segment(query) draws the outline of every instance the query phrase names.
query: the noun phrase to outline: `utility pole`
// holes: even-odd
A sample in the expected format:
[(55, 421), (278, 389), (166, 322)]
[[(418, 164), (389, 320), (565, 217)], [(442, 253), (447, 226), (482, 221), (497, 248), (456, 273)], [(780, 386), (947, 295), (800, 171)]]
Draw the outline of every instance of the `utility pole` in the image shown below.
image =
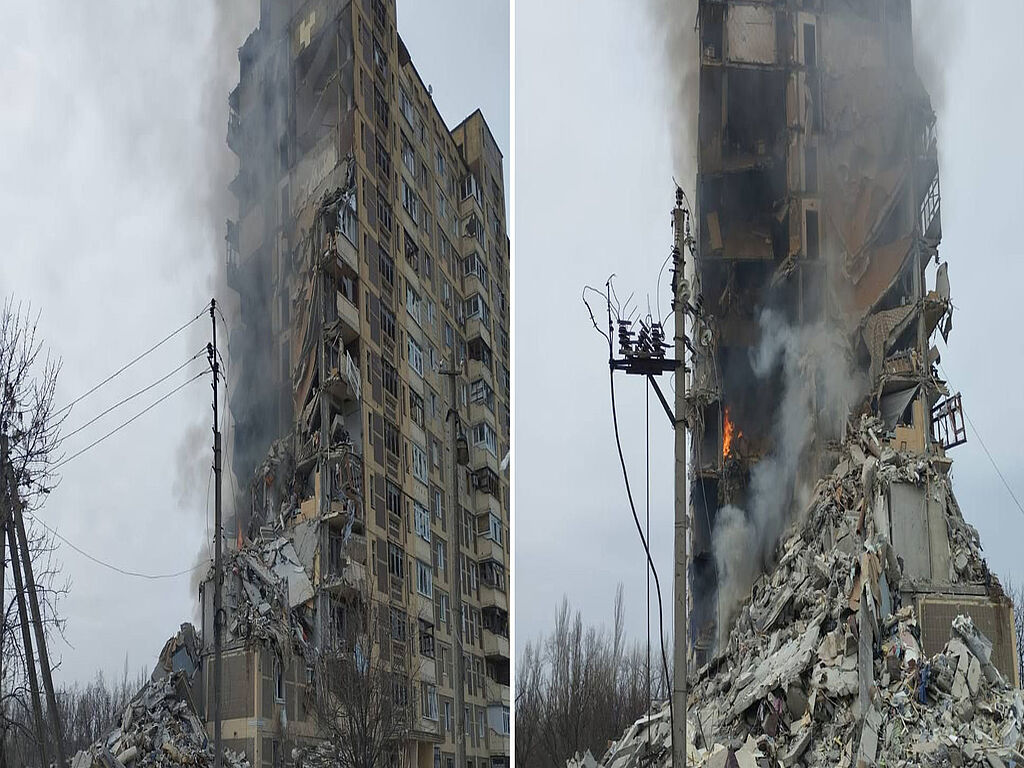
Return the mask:
[(465, 706), (464, 683), (465, 676), (462, 625), (463, 618), (462, 579), (464, 556), (462, 550), (462, 526), (463, 522), (459, 500), (458, 467), (467, 461), (459, 455), (459, 418), (457, 408), (457, 376), (462, 373), (462, 365), (456, 366), (453, 351), (449, 367), (440, 369), (440, 375), (448, 377), (450, 384), (450, 406), (447, 417), (451, 424), (452, 474), (449, 486), (451, 517), (453, 524), (456, 557), (453, 563), (453, 572), (457, 563), (458, 577), (453, 579), (452, 606), (455, 643), (454, 673), (455, 709), (454, 717), (456, 756), (455, 768), (466, 768), (465, 736), (467, 726), (464, 715)]
[(218, 414), (218, 386), (220, 370), (217, 349), (216, 300), (211, 298), (210, 311), (212, 327), (212, 343), (208, 349), (209, 360), (213, 376), (213, 443), (215, 486), (214, 566), (215, 573), (214, 614), (214, 768), (221, 768), (223, 760), (221, 709), (222, 687), (222, 607), (223, 595), (222, 530), (221, 437)]
[[(8, 438), (5, 432), (0, 437), (0, 471), (4, 476), (4, 508), (0, 514), (11, 550), (12, 568), (15, 580), (26, 662), (32, 696), (32, 703), (39, 733), (40, 750), (45, 765), (47, 761), (45, 749), (45, 722), (43, 718), (32, 645), (32, 630), (34, 630), (36, 645), (52, 731), (57, 768), (63, 768), (66, 764), (62, 730), (46, 643), (45, 631), (32, 567), (31, 554), (24, 525), (21, 500), (18, 491), (18, 483), (11, 467)], [(28, 607), (25, 599), (27, 593)]]
[(689, 636), (687, 599), (688, 531), (686, 432), (686, 358), (687, 340), (685, 326), (687, 308), (689, 303), (689, 288), (685, 276), (685, 249), (691, 244), (684, 241), (684, 222), (686, 214), (682, 206), (682, 191), (677, 187), (675, 205), (672, 212), (674, 242), (673, 247), (674, 272), (673, 299), (675, 314), (674, 344), (677, 356), (682, 362), (676, 376), (675, 398), (674, 451), (675, 460), (674, 547), (674, 591), (673, 614), (674, 640), (673, 657), (672, 704), (675, 715), (674, 730), (672, 735), (673, 765), (677, 768), (686, 768), (688, 656), (687, 649)]

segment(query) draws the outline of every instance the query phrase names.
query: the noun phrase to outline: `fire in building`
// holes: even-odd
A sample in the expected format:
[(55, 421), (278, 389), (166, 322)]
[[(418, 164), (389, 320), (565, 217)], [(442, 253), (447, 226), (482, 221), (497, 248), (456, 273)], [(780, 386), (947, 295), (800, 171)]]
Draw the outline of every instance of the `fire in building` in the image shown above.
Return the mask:
[[(451, 130), (445, 124), (396, 29), (395, 0), (312, 0), (304, 3), (262, 2), (259, 24), (239, 50), (240, 80), (230, 95), (229, 143), (240, 166), (231, 187), (238, 200), (238, 220), (228, 222), (228, 281), (239, 297), (240, 317), (229, 338), (235, 511), (226, 557), (223, 731), (226, 748), (245, 753), (253, 766), (281, 766), (325, 734), (316, 718), (316, 668), (323, 659), (365, 659), (372, 651), (395, 669), (395, 696), (415, 712), (392, 765), (507, 767), (509, 750), (509, 316), (509, 242), (506, 234), (502, 155), (479, 109)], [(202, 588), (204, 715), (212, 735), (213, 580)], [(371, 613), (385, 617), (379, 626), (367, 627)]]
[[(800, 515), (820, 480), (845, 462), (864, 468), (865, 503), (848, 513), (863, 531), (865, 515), (886, 538), (902, 565), (901, 599), (917, 609), (925, 651), (933, 654), (948, 638), (951, 618), (967, 613), (994, 643), (996, 664), (1013, 680), (1011, 607), (983, 565), (978, 565), (961, 539), (963, 520), (949, 484), (950, 450), (966, 440), (960, 397), (942, 379), (937, 338), (948, 338), (953, 312), (946, 264), (939, 255), (941, 228), (935, 113), (913, 66), (910, 1), (858, 2), (827, 0), (780, 3), (701, 1), (698, 12), (699, 68), (698, 163), (693, 219), (696, 258), (691, 283), (698, 305), (691, 336), (695, 356), (685, 399), (676, 403), (692, 424), (689, 478), (677, 478), (677, 494), (689, 502), (690, 655), (698, 668), (726, 644), (737, 607), (757, 578), (775, 564), (777, 542), (786, 525)], [(846, 444), (857, 418), (878, 418), (877, 439), (867, 454)], [(891, 467), (918, 466), (912, 478), (892, 479)]]

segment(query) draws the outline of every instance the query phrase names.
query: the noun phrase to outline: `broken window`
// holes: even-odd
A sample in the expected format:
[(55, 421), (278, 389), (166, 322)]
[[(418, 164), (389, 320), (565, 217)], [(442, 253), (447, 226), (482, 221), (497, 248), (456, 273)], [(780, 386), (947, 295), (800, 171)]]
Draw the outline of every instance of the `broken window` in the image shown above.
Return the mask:
[(820, 255), (819, 230), (818, 224), (819, 220), (817, 211), (809, 209), (805, 211), (806, 236), (805, 249), (805, 257), (809, 259), (817, 259)]
[(812, 69), (816, 67), (816, 48), (815, 25), (811, 23), (803, 23), (803, 55), (804, 65), (808, 68)]

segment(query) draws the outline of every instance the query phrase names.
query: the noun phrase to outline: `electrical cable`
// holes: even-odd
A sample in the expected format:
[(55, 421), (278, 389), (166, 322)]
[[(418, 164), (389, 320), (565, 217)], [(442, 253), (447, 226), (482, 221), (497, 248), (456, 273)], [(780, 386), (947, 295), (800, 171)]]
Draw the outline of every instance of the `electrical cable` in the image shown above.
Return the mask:
[[(1024, 515), (1024, 508), (998, 466), (980, 434), (967, 412), (963, 411), (966, 420), (977, 438), (990, 462), (1004, 486), (1013, 500), (1019, 511)], [(950, 379), (944, 368), (940, 363), (939, 367), (948, 382)]]
[(197, 321), (206, 311), (205, 307), (204, 310), (200, 312), (194, 317), (186, 323), (175, 330), (141, 354), (126, 364), (95, 386), (56, 412), (53, 417), (59, 416), (70, 409), (75, 405), (118, 376), (126, 370), (187, 328), (193, 323)]
[(25, 511), (27, 517), (40, 525), (51, 534), (80, 554), (95, 563), (118, 573), (126, 576), (151, 580), (161, 580), (179, 577), (193, 572), (201, 568), (208, 567), (208, 563), (202, 563), (185, 570), (164, 574), (148, 574), (121, 568), (94, 556), (83, 550), (38, 518)]
[(58, 469), (77, 457), (94, 447), (133, 422), (153, 408), (161, 403), (172, 395), (176, 393), (192, 382), (205, 375), (207, 371), (203, 371), (164, 395), (131, 418), (119, 425), (109, 432), (81, 450), (57, 463), (53, 468), (54, 470)]
[[(633, 498), (622, 448), (618, 425), (614, 383), (614, 370), (609, 370), (611, 406), (615, 439), (628, 499), (635, 524), (646, 554), (647, 560), (654, 578), (658, 602), (660, 643), (663, 669), (665, 676), (666, 684), (670, 684), (670, 678), (664, 641), (663, 613), (663, 603), (659, 577), (650, 550), (648, 541), (644, 534)], [(670, 727), (674, 734), (674, 709), (671, 696), (669, 696)]]
[(62, 440), (67, 439), (82, 431), (115, 409), (141, 395), (167, 380), (194, 361), (206, 351), (204, 347), (188, 360), (163, 377), (142, 389), (139, 390), (111, 406), (88, 422), (87, 422), (66, 435), (62, 436)]

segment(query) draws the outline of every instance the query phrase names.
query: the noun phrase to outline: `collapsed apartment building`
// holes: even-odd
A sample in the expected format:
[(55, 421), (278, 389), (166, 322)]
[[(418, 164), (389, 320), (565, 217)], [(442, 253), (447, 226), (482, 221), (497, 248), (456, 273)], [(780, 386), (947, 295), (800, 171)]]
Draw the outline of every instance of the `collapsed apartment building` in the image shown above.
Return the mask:
[[(399, 668), (412, 662), (412, 688), (395, 693), (414, 702), (417, 715), (393, 764), (423, 768), (502, 768), (509, 760), (509, 491), (507, 465), (510, 436), (509, 258), (501, 153), (479, 109), (449, 131), (397, 32), (395, 0), (263, 2), (258, 26), (239, 51), (240, 82), (230, 96), (228, 142), (240, 161), (231, 187), (238, 200), (238, 221), (228, 221), (228, 282), (239, 296), (240, 320), (229, 336), (235, 511), (226, 533), (222, 720), (225, 745), (265, 768), (285, 765), (324, 735), (312, 706), (316, 661), (354, 652), (353, 640), (369, 600), (388, 616), (385, 633), (373, 633), (376, 652)], [(202, 587), (204, 712), (213, 733), (213, 574)]]
[[(959, 393), (951, 393), (939, 373), (936, 329), (945, 340), (952, 326), (949, 278), (938, 253), (941, 231), (935, 114), (914, 68), (910, 0), (803, 0), (799, 2), (711, 2), (699, 2), (697, 33), (699, 45), (698, 173), (694, 217), (697, 256), (692, 288), (702, 305), (693, 330), (694, 354), (686, 401), (677, 405), (692, 421), (691, 478), (677, 478), (677, 494), (689, 491), (690, 650), (696, 666), (707, 662), (728, 638), (730, 625), (722, 619), (720, 530), (724, 511), (756, 507), (758, 464), (775, 461), (761, 470), (791, 472), (778, 503), (787, 510), (838, 462), (848, 415), (859, 410), (882, 418), (881, 447), (908, 459), (926, 459), (931, 469), (916, 482), (894, 483), (868, 501), (903, 566), (902, 597), (921, 617), (924, 648), (932, 654), (945, 644), (951, 618), (965, 612), (1002, 650), (1012, 635), (1010, 605), (989, 582), (987, 571), (967, 570), (948, 525), (955, 502), (947, 491), (950, 449), (966, 440)], [(787, 371), (755, 371), (768, 334), (815, 328), (823, 329), (844, 343), (843, 361), (861, 389), (845, 403), (814, 364), (801, 368), (813, 426), (803, 445), (779, 424), (786, 417)], [(811, 337), (795, 335), (798, 344), (811, 345)]]
[[(639, 720), (601, 759), (606, 768), (672, 765), (672, 718), (687, 718), (686, 764), (721, 766), (1024, 765), (1024, 714), (1011, 603), (984, 561), (977, 532), (965, 519), (950, 483), (951, 450), (966, 440), (960, 396), (943, 380), (935, 337), (952, 331), (948, 269), (937, 254), (941, 233), (935, 114), (914, 68), (910, 0), (699, 0), (695, 33), (699, 63), (696, 196), (690, 220), (677, 205), (678, 240), (694, 258), (675, 280), (677, 330), (687, 323), (686, 387), (676, 387), (676, 408), (691, 436), (675, 443), (691, 466), (676, 475), (676, 497), (686, 516), (687, 625), (688, 695), (685, 711), (665, 705)], [(570, 762), (573, 767), (598, 765), (589, 753)]]

